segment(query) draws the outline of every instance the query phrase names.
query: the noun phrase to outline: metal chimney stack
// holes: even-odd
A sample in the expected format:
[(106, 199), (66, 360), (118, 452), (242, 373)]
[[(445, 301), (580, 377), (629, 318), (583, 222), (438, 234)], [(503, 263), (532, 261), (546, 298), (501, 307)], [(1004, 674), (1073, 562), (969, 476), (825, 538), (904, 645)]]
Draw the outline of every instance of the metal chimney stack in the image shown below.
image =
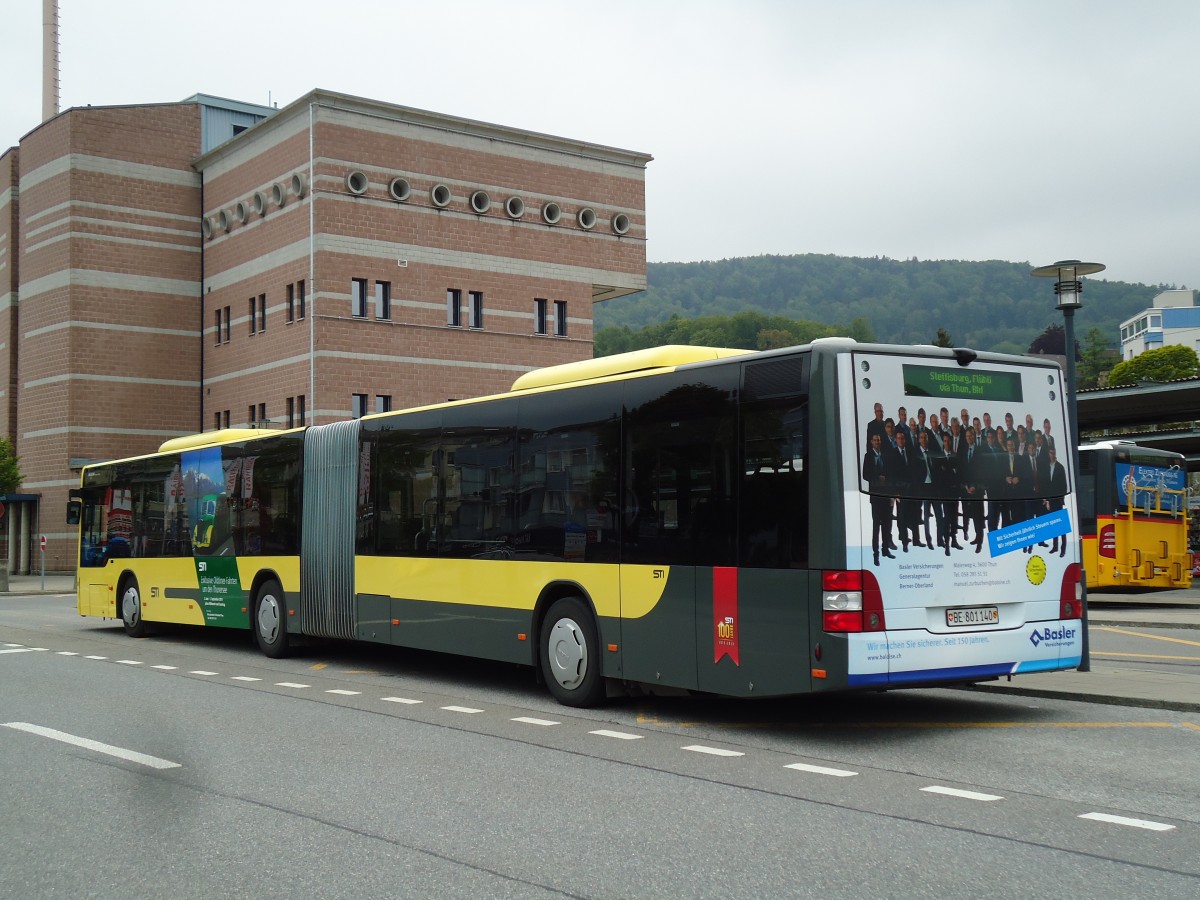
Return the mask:
[(58, 0), (43, 0), (43, 65), (42, 108), (43, 122), (58, 114), (60, 102)]

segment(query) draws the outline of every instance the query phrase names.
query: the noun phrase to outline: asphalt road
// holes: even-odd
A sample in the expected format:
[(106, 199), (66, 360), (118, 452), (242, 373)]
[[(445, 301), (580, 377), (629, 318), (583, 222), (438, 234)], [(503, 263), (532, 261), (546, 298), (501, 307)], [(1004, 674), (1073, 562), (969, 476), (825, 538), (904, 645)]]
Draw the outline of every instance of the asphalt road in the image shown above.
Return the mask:
[(0, 799), (0, 883), (12, 896), (633, 897), (977, 897), (1002, 891), (1024, 897), (1195, 897), (1200, 885), (1200, 715), (952, 690), (935, 690), (756, 702), (671, 698), (619, 699), (591, 712), (560, 708), (523, 668), (368, 646), (324, 645), (283, 661), (265, 659), (243, 635), (175, 629), (143, 641), (126, 638), (118, 625), (75, 616), (72, 598), (1, 597), (0, 602), (0, 752), (7, 786)]

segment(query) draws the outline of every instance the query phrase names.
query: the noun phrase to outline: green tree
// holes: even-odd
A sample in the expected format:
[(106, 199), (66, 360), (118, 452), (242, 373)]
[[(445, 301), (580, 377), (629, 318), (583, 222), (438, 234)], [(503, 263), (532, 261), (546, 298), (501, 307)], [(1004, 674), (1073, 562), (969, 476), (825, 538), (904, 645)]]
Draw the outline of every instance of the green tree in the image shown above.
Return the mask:
[(935, 346), (945, 348), (949, 348), (953, 347), (952, 339), (948, 331), (943, 327), (939, 327), (933, 344)]
[(19, 461), (12, 444), (8, 438), (0, 438), (0, 495), (6, 495), (15, 491), (23, 481), (23, 476), (20, 470)]
[(1078, 387), (1083, 388), (1092, 388), (1098, 386), (1100, 376), (1106, 367), (1110, 369), (1114, 362), (1110, 359), (1116, 354), (1111, 351), (1103, 330), (1098, 327), (1093, 327), (1085, 334), (1079, 356), (1080, 363), (1078, 369)]
[(1119, 363), (1110, 372), (1108, 382), (1109, 386), (1123, 386), (1136, 384), (1142, 382), (1164, 382), (1181, 378), (1194, 377), (1200, 369), (1200, 360), (1192, 348), (1180, 345), (1172, 345), (1146, 351), (1130, 360)]

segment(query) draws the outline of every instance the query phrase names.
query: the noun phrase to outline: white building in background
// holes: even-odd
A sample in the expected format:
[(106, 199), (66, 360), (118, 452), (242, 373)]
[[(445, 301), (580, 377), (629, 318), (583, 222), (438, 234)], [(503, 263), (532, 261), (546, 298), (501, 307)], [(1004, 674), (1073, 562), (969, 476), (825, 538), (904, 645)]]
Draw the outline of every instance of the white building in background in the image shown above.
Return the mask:
[(1123, 360), (1129, 360), (1145, 351), (1172, 345), (1182, 345), (1194, 348), (1200, 355), (1200, 291), (1184, 289), (1164, 291), (1155, 296), (1152, 307), (1142, 311), (1121, 323), (1121, 355)]

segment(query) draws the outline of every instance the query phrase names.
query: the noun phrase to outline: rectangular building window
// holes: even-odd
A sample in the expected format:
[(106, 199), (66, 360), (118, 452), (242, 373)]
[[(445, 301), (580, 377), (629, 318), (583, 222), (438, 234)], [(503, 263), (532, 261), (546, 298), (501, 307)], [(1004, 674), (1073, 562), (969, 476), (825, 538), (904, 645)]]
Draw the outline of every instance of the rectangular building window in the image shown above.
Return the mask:
[(228, 410), (223, 411), (223, 425), (222, 427), (226, 429), (230, 428), (230, 410), (226, 409)]
[(546, 299), (538, 298), (534, 300), (535, 334), (539, 334), (543, 335), (547, 334), (547, 317), (548, 303)]
[(231, 341), (231, 307), (227, 305), (224, 309), (225, 329), (225, 342), (227, 343)]
[(256, 334), (257, 328), (257, 299), (252, 296), (249, 300), (249, 312), (248, 316), (249, 322), (249, 334), (252, 335)]
[(352, 416), (357, 419), (367, 414), (368, 410), (367, 406), (368, 400), (368, 395), (364, 393), (354, 393), (352, 396)]
[(220, 411), (214, 411), (214, 430), (220, 430), (221, 426), (221, 415)]
[(248, 408), (248, 413), (247, 422), (250, 427), (254, 427), (256, 420), (256, 409), (254, 404), (250, 404)]
[(299, 395), (297, 398), (297, 426), (305, 424), (306, 418), (306, 400), (305, 395)]
[(390, 282), (380, 281), (376, 281), (376, 318), (380, 320), (390, 320), (391, 310), (391, 286)]
[(469, 291), (469, 327), (479, 329), (483, 328), (483, 296), (482, 292), (476, 291)]
[(447, 325), (456, 327), (461, 326), (461, 290), (455, 289), (447, 289)]
[(267, 312), (266, 295), (261, 293), (258, 298), (259, 327), (259, 331), (265, 331), (267, 326), (266, 317)]
[(286, 287), (286, 320), (289, 324), (295, 320), (295, 284), (288, 284)]
[(368, 283), (367, 279), (353, 278), (351, 286), (352, 316), (356, 317), (366, 317), (367, 313), (367, 293)]
[(221, 307), (217, 307), (215, 311), (216, 339), (216, 344), (219, 345), (222, 343), (222, 327), (223, 311)]
[(567, 301), (557, 300), (554, 303), (555, 335), (560, 336), (567, 336)]
[(392, 399), (391, 395), (376, 395), (375, 412), (379, 413), (392, 411)]
[(266, 403), (260, 403), (258, 407), (258, 421), (261, 427), (262, 426), (268, 423), (267, 408)]
[(287, 397), (285, 403), (285, 409), (287, 428), (291, 429), (296, 427), (295, 414), (295, 397)]
[(299, 319), (304, 319), (306, 314), (306, 304), (305, 281), (301, 279), (297, 284), (298, 316)]

